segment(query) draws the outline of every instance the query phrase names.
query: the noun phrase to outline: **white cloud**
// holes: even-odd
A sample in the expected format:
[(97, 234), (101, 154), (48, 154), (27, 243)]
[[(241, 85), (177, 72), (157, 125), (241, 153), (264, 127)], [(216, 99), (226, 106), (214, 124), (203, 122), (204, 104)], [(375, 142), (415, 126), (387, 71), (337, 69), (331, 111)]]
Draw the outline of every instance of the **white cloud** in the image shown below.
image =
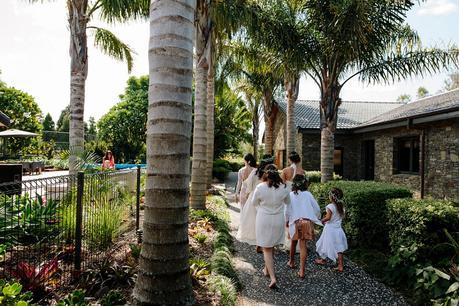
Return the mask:
[(429, 0), (418, 9), (417, 14), (421, 16), (436, 16), (447, 15), (457, 11), (458, 7), (457, 0)]

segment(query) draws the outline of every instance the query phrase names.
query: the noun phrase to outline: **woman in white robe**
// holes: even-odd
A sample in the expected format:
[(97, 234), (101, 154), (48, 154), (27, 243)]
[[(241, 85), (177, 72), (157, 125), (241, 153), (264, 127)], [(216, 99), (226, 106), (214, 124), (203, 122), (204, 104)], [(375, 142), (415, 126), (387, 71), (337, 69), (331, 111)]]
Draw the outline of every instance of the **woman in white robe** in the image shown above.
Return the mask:
[(247, 200), (245, 204), (241, 209), (240, 218), (240, 222), (238, 230), (236, 237), (239, 241), (247, 243), (251, 245), (257, 245), (256, 238), (255, 224), (256, 220), (256, 210), (253, 204), (253, 192), (259, 183), (261, 183), (264, 169), (267, 165), (273, 163), (273, 157), (265, 155), (261, 161), (258, 169), (252, 171), (248, 177), (243, 183), (245, 185), (245, 189), (248, 196)]
[(269, 288), (275, 288), (277, 280), (274, 269), (273, 247), (284, 243), (284, 205), (290, 203), (290, 191), (282, 181), (277, 170), (276, 166), (271, 164), (266, 167), (263, 176), (263, 183), (259, 184), (256, 188), (253, 195), (253, 205), (257, 208), (256, 223), (256, 241), (257, 245), (263, 248), (264, 259), (265, 263), (264, 274), (270, 278)]

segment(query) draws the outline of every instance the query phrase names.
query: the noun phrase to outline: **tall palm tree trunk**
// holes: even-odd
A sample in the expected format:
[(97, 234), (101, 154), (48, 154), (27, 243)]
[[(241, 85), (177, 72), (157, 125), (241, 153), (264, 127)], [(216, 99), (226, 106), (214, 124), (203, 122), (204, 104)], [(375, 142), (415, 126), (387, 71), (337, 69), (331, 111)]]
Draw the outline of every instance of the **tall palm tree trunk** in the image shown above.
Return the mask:
[(209, 61), (206, 53), (208, 47), (210, 47), (209, 34), (207, 30), (209, 17), (208, 4), (206, 0), (198, 0), (196, 10), (196, 19), (195, 30), (196, 40), (195, 47), (196, 51), (195, 86), (194, 124), (193, 137), (192, 169), (191, 182), (190, 206), (195, 209), (205, 209), (205, 205), (207, 185), (207, 134), (206, 130), (207, 126), (206, 112), (207, 106), (207, 84)]
[(84, 114), (85, 92), (85, 84), (88, 70), (87, 37), (86, 30), (88, 19), (84, 16), (88, 5), (87, 0), (72, 0), (67, 3), (69, 22), (70, 36), (71, 77), (70, 75), (70, 115), (69, 138), (69, 146), (70, 154), (69, 163), (70, 173), (73, 174), (77, 171), (77, 158), (84, 150)]
[(341, 103), (341, 99), (339, 97), (340, 90), (335, 88), (339, 88), (339, 86), (327, 86), (322, 95), (320, 104), (321, 118), (321, 161), (320, 165), (321, 175), (321, 182), (326, 182), (333, 179), (334, 163), (333, 164), (334, 150), (334, 136), (336, 129), (338, 108)]
[(272, 118), (275, 111), (273, 103), (272, 94), (271, 90), (267, 89), (263, 91), (263, 106), (265, 125), (265, 154), (273, 154), (274, 125), (273, 118)]
[(286, 78), (285, 83), (286, 92), (287, 100), (287, 146), (286, 144), (287, 154), (295, 150), (296, 146), (296, 134), (297, 132), (295, 124), (295, 103), (298, 97), (299, 89), (299, 77), (300, 76), (296, 75), (291, 77)]
[(207, 168), (206, 172), (207, 182), (207, 187), (209, 188), (212, 182), (213, 156), (214, 158), (214, 136), (215, 124), (214, 120), (215, 106), (215, 87), (214, 70), (213, 65), (209, 65), (209, 70), (207, 86)]
[(189, 274), (188, 221), (189, 155), (191, 124), (191, 105), (192, 91), (194, 22), (195, 2), (187, 0), (153, 0), (150, 9), (150, 35), (149, 56), (150, 78), (149, 107), (147, 130), (147, 171), (145, 213), (143, 228), (143, 242), (139, 265), (139, 271), (133, 295), (136, 304), (149, 305), (193, 305), (193, 293)]
[(255, 101), (254, 104), (252, 119), (253, 130), (252, 133), (253, 154), (253, 155), (256, 161), (258, 158), (258, 152), (259, 132), (259, 125), (260, 121), (259, 116), (259, 101)]

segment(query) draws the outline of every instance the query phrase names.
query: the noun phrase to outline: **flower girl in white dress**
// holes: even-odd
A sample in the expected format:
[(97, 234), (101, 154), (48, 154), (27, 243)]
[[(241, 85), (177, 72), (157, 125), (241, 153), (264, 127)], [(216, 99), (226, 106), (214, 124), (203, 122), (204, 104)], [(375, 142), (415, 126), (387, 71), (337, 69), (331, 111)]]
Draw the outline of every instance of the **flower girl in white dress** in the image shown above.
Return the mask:
[(347, 239), (341, 225), (344, 216), (343, 193), (339, 188), (332, 188), (329, 194), (329, 198), (332, 203), (328, 204), (326, 207), (326, 216), (321, 220), (325, 225), (321, 235), (316, 244), (316, 250), (320, 257), (320, 259), (316, 259), (316, 263), (321, 265), (325, 264), (325, 258), (330, 258), (334, 263), (338, 258), (338, 266), (336, 270), (342, 273), (344, 268), (343, 253), (348, 248)]

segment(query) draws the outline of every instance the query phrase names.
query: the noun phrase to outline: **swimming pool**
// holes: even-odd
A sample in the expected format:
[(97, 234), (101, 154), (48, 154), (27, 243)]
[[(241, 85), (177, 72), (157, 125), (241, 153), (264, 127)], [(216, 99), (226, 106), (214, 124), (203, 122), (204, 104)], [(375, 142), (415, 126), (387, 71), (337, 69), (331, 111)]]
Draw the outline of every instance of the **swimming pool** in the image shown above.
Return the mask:
[(118, 170), (128, 169), (137, 168), (137, 166), (140, 166), (142, 168), (146, 168), (146, 164), (115, 164), (115, 169)]

